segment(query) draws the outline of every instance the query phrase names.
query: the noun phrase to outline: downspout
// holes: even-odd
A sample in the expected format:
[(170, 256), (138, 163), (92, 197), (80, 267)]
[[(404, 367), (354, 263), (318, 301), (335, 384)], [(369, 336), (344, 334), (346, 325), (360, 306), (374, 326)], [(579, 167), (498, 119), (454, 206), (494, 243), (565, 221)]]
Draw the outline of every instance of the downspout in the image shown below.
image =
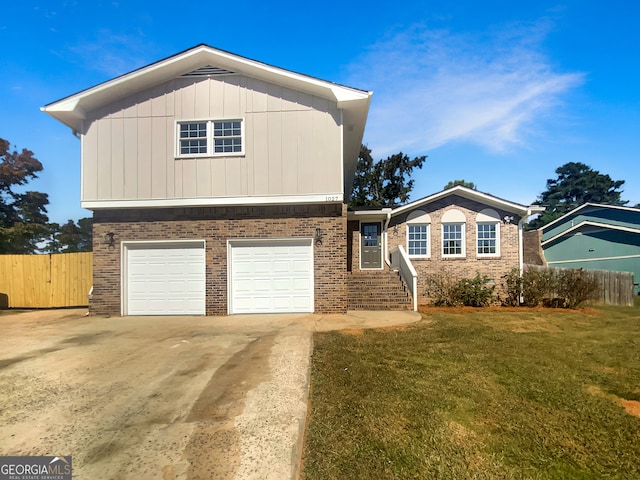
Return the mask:
[(385, 261), (389, 267), (391, 263), (389, 250), (388, 239), (388, 226), (390, 222), (391, 218), (391, 211), (388, 211), (387, 214), (386, 220), (383, 227), (384, 231), (384, 241)]
[(523, 227), (524, 223), (528, 218), (532, 214), (529, 208), (526, 214), (519, 220), (518, 225), (518, 240), (519, 268), (519, 272), (521, 278), (523, 274)]
[[(521, 279), (524, 273), (523, 248), (523, 229), (524, 223), (532, 214), (531, 208), (528, 208), (526, 214), (519, 220), (518, 225), (518, 234), (519, 256), (519, 275)], [(520, 303), (522, 304), (524, 301), (524, 297), (522, 291), (520, 294)]]

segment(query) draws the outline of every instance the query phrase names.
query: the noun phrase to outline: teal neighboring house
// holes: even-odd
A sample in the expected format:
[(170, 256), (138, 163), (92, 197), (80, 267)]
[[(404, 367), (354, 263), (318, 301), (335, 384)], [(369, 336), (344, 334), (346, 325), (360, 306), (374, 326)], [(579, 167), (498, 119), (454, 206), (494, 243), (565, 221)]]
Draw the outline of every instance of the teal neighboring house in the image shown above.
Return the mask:
[(548, 265), (554, 267), (592, 269), (630, 272), (634, 273), (634, 294), (639, 294), (640, 266), (640, 209), (634, 208), (586, 203), (539, 229), (544, 256)]

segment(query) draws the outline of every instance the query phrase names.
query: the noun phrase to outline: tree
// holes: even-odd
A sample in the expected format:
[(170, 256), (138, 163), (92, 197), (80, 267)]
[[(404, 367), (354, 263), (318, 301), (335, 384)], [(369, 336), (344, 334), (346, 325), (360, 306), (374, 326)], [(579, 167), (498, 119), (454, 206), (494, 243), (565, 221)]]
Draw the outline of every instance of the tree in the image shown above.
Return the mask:
[(477, 189), (477, 186), (472, 182), (468, 182), (463, 179), (459, 180), (456, 180), (448, 182), (444, 187), (445, 190), (452, 188), (459, 185), (462, 186), (475, 190)]
[(374, 162), (370, 149), (362, 144), (358, 160), (351, 198), (349, 203), (350, 207), (364, 206), (391, 207), (407, 202), (414, 182), (410, 177), (415, 168), (421, 168), (427, 156), (422, 156), (411, 159), (401, 152), (390, 156), (385, 159)]
[(71, 219), (65, 224), (61, 226), (56, 223), (49, 224), (50, 228), (50, 236), (47, 246), (44, 250), (48, 253), (63, 253), (86, 252), (92, 251), (92, 218), (86, 217), (78, 220), (77, 224)]
[(612, 205), (625, 205), (629, 201), (622, 201), (620, 196), (623, 191), (619, 188), (626, 182), (623, 180), (615, 181), (608, 175), (603, 174), (582, 163), (576, 162), (569, 162), (556, 169), (557, 179), (547, 179), (546, 189), (533, 204), (545, 206), (545, 211), (527, 225), (527, 229), (537, 229), (556, 219), (577, 207), (587, 202)]
[(0, 137), (0, 253), (34, 253), (38, 248), (38, 244), (47, 237), (48, 229), (47, 224), (48, 220), (46, 206), (49, 202), (47, 194), (33, 191), (22, 191), (22, 187), (37, 177), (37, 173), (43, 169), (42, 164), (33, 156), (33, 152), (24, 149), (20, 152), (10, 150), (10, 143)]

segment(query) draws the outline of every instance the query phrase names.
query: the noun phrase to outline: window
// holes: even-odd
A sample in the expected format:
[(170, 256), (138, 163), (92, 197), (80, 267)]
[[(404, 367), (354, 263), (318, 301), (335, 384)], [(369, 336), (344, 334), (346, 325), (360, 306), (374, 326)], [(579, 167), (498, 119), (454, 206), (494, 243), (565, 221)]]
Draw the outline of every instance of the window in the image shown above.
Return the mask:
[(203, 154), (207, 153), (207, 123), (182, 123), (180, 126), (180, 155)]
[(463, 257), (465, 253), (464, 246), (464, 224), (457, 223), (459, 224), (442, 224), (442, 231), (443, 256), (448, 257)]
[(177, 157), (227, 155), (240, 155), (244, 153), (243, 146), (243, 121), (240, 119), (232, 119), (228, 120), (216, 120), (181, 122), (178, 123), (177, 134), (178, 138)]
[(442, 217), (442, 257), (458, 257), (463, 258), (466, 254), (466, 236), (466, 216), (462, 211), (455, 209), (450, 209), (445, 212)]
[(410, 257), (430, 257), (430, 249), (431, 245), (430, 238), (430, 230), (431, 218), (424, 210), (415, 210), (407, 216), (407, 252)]
[(232, 121), (214, 121), (213, 124), (214, 150), (215, 153), (237, 153), (242, 152), (242, 135), (241, 120), (234, 120)]
[(478, 257), (496, 257), (500, 255), (500, 216), (497, 211), (490, 209), (483, 209), (476, 217), (476, 251)]
[(497, 251), (497, 228), (496, 224), (487, 224), (479, 223), (477, 226), (477, 253), (479, 256), (486, 255), (496, 255)]
[(407, 250), (409, 256), (428, 256), (429, 250), (429, 225), (427, 224), (408, 224), (407, 241)]

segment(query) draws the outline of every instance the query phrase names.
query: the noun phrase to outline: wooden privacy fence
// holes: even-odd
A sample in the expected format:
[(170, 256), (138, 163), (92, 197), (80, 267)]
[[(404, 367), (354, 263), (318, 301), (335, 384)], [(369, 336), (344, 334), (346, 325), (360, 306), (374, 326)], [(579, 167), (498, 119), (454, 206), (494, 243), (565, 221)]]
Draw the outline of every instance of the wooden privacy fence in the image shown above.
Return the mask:
[[(598, 283), (599, 288), (592, 298), (592, 302), (598, 304), (602, 304), (624, 306), (634, 306), (634, 278), (633, 273), (602, 270), (585, 270), (584, 271), (593, 276)], [(568, 269), (535, 265), (526, 265), (527, 269), (559, 271)]]
[(0, 306), (6, 308), (41, 308), (83, 306), (88, 305), (88, 296), (92, 283), (92, 253), (88, 252), (78, 253), (34, 255), (0, 255)]

